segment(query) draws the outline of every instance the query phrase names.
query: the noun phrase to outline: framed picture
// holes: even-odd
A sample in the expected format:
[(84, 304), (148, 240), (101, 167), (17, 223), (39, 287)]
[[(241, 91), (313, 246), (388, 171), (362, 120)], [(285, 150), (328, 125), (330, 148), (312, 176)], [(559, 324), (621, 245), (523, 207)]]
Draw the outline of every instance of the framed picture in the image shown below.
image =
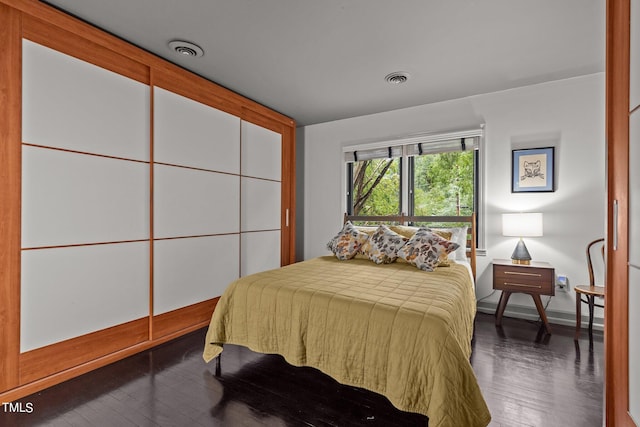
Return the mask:
[(512, 150), (512, 193), (533, 192), (551, 192), (555, 191), (554, 183), (554, 147), (524, 149)]

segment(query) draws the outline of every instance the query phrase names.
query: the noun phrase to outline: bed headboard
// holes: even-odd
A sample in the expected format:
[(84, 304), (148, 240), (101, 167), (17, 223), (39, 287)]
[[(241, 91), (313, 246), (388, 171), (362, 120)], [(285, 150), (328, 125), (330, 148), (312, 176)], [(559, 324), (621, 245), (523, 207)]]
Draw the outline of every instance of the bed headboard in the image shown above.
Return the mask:
[(434, 227), (441, 226), (446, 226), (447, 223), (455, 223), (457, 228), (460, 223), (467, 224), (467, 245), (466, 252), (469, 259), (474, 279), (476, 278), (476, 227), (475, 212), (468, 216), (410, 216), (402, 214), (398, 215), (382, 216), (376, 216), (344, 215), (344, 222), (350, 221), (355, 224), (361, 222), (369, 223), (369, 225), (380, 224), (412, 225), (417, 224), (422, 225), (426, 223), (430, 224), (434, 224)]

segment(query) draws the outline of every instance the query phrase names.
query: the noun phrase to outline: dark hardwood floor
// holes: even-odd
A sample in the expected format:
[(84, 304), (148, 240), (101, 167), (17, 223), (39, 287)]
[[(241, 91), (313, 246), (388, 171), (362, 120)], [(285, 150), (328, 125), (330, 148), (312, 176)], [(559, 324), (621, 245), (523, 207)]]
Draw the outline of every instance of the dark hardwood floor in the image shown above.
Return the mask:
[[(154, 349), (131, 357), (20, 400), (23, 409), (32, 408), (32, 413), (10, 413), (0, 407), (0, 426), (231, 426), (426, 426), (427, 417), (398, 411), (383, 396), (360, 389), (340, 385), (314, 369), (291, 367), (279, 356), (258, 354), (237, 346), (226, 346), (222, 358), (221, 377), (214, 377), (216, 363), (205, 364), (201, 357), (205, 330), (201, 330)], [(573, 340), (573, 328), (553, 325), (553, 335), (544, 335), (538, 323), (506, 318), (501, 328), (495, 328), (493, 315), (478, 314), (472, 363), (493, 418), (491, 426), (593, 427), (602, 425), (603, 377), (603, 342), (601, 334), (595, 334), (591, 350), (586, 332), (577, 346)]]

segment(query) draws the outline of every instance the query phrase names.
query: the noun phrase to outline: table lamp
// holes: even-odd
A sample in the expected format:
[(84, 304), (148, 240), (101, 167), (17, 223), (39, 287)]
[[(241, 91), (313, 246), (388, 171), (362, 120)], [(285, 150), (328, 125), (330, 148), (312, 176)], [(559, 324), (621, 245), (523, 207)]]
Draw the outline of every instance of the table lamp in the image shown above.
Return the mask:
[(511, 213), (509, 214), (502, 214), (502, 236), (519, 237), (519, 241), (511, 257), (513, 264), (530, 265), (531, 258), (522, 237), (538, 237), (543, 236), (543, 217), (542, 213)]

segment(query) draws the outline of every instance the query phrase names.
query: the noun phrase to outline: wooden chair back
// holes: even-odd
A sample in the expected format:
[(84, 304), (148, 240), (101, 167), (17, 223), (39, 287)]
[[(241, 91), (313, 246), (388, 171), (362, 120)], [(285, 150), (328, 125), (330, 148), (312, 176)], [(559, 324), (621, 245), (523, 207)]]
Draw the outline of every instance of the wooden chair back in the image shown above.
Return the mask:
[(602, 265), (602, 270), (598, 276), (604, 278), (604, 272), (605, 258), (604, 253), (605, 247), (604, 243), (605, 239), (604, 238), (600, 238), (593, 241), (588, 244), (586, 250), (587, 262), (589, 277), (589, 286), (604, 286), (604, 280), (596, 282), (596, 275), (594, 272), (594, 257), (597, 256), (597, 252), (599, 252), (602, 260), (601, 267)]

